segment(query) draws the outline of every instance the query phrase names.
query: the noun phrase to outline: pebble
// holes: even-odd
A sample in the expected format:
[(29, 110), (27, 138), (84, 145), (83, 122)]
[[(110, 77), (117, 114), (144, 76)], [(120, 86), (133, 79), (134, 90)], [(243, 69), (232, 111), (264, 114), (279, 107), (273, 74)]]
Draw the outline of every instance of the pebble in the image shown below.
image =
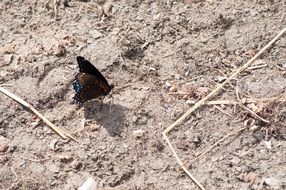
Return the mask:
[(231, 161), (234, 165), (238, 165), (240, 161), (241, 160), (237, 157), (234, 157)]
[(9, 140), (6, 138), (2, 136), (0, 136), (0, 152), (7, 152), (5, 151), (9, 148), (8, 144)]
[(6, 152), (7, 148), (8, 150), (8, 145), (6, 144), (0, 144), (0, 152)]
[(281, 184), (280, 180), (277, 179), (273, 177), (268, 177), (270, 178), (266, 178), (264, 179), (264, 183), (265, 183), (272, 189), (280, 189), (281, 185), (280, 182)]
[(93, 190), (97, 189), (96, 187), (96, 183), (94, 179), (91, 177), (90, 177), (77, 189), (80, 190)]
[(144, 130), (140, 129), (133, 131), (133, 135), (137, 138), (142, 137), (145, 132)]
[(271, 141), (266, 141), (264, 140), (262, 141), (265, 146), (268, 150), (272, 149), (272, 145)]
[(258, 11), (254, 9), (250, 9), (249, 11), (251, 15), (252, 16), (256, 16), (258, 13)]
[(14, 58), (12, 54), (6, 54), (2, 57), (4, 57), (4, 61), (5, 65), (9, 65), (8, 64), (12, 63), (13, 59)]
[(253, 137), (258, 141), (264, 140), (263, 139), (263, 133), (260, 131), (256, 131), (253, 133)]
[(59, 155), (58, 157), (61, 163), (68, 163), (74, 160), (73, 157), (72, 157), (68, 155)]
[(57, 142), (58, 142), (58, 139), (54, 139), (50, 141), (52, 142), (49, 143), (49, 147), (51, 150), (55, 150)]
[(95, 30), (91, 31), (88, 33), (95, 39), (97, 39), (101, 37), (102, 35), (99, 31)]

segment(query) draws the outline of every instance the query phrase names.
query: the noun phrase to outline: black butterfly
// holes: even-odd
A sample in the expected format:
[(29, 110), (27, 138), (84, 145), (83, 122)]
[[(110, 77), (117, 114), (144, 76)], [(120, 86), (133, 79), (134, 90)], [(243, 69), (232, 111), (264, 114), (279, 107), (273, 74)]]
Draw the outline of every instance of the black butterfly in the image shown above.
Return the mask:
[(74, 80), (73, 83), (73, 89), (74, 89), (76, 93), (74, 97), (75, 101), (81, 104), (89, 100), (97, 98), (101, 96), (105, 96), (110, 92), (113, 87), (113, 85), (109, 85), (107, 81), (103, 75), (87, 60), (83, 57), (79, 56), (78, 55), (77, 60), (79, 67), (80, 72), (76, 75)]

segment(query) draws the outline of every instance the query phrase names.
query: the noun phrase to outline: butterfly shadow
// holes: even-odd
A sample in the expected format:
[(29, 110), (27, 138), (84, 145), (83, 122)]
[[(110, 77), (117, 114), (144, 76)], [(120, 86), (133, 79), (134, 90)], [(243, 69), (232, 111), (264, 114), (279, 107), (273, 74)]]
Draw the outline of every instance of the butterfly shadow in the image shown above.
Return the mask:
[(86, 119), (95, 121), (97, 123), (101, 126), (105, 128), (112, 137), (116, 136), (120, 136), (121, 133), (125, 122), (125, 113), (127, 110), (127, 108), (122, 106), (118, 104), (108, 103), (103, 103), (97, 100), (92, 100), (84, 104), (84, 115)]

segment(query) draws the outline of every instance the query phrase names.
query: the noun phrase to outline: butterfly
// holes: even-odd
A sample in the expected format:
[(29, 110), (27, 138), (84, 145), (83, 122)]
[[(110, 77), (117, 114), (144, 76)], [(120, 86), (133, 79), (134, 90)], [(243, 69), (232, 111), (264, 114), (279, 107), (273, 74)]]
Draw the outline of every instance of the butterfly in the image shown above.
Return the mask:
[(87, 60), (83, 57), (79, 56), (78, 55), (77, 60), (79, 67), (79, 72), (75, 77), (74, 81), (73, 82), (73, 88), (75, 91), (74, 100), (78, 103), (82, 104), (87, 101), (93, 99), (109, 94), (113, 87), (113, 85), (109, 85), (105, 77)]

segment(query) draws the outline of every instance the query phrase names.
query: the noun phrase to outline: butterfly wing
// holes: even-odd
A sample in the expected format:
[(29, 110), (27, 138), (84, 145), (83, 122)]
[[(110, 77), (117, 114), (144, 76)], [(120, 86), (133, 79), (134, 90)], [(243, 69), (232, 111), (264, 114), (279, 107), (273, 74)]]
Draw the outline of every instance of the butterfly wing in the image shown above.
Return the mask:
[(81, 73), (89, 73), (87, 74), (93, 75), (103, 82), (108, 86), (109, 86), (108, 82), (107, 81), (103, 75), (87, 60), (83, 57), (79, 56), (78, 55), (77, 60), (79, 67)]
[(83, 103), (86, 101), (97, 98), (101, 96), (104, 96), (108, 94), (111, 90), (110, 86), (95, 76), (88, 73), (78, 73), (75, 78), (73, 82), (73, 87), (76, 93), (74, 97), (75, 101), (79, 103)]

